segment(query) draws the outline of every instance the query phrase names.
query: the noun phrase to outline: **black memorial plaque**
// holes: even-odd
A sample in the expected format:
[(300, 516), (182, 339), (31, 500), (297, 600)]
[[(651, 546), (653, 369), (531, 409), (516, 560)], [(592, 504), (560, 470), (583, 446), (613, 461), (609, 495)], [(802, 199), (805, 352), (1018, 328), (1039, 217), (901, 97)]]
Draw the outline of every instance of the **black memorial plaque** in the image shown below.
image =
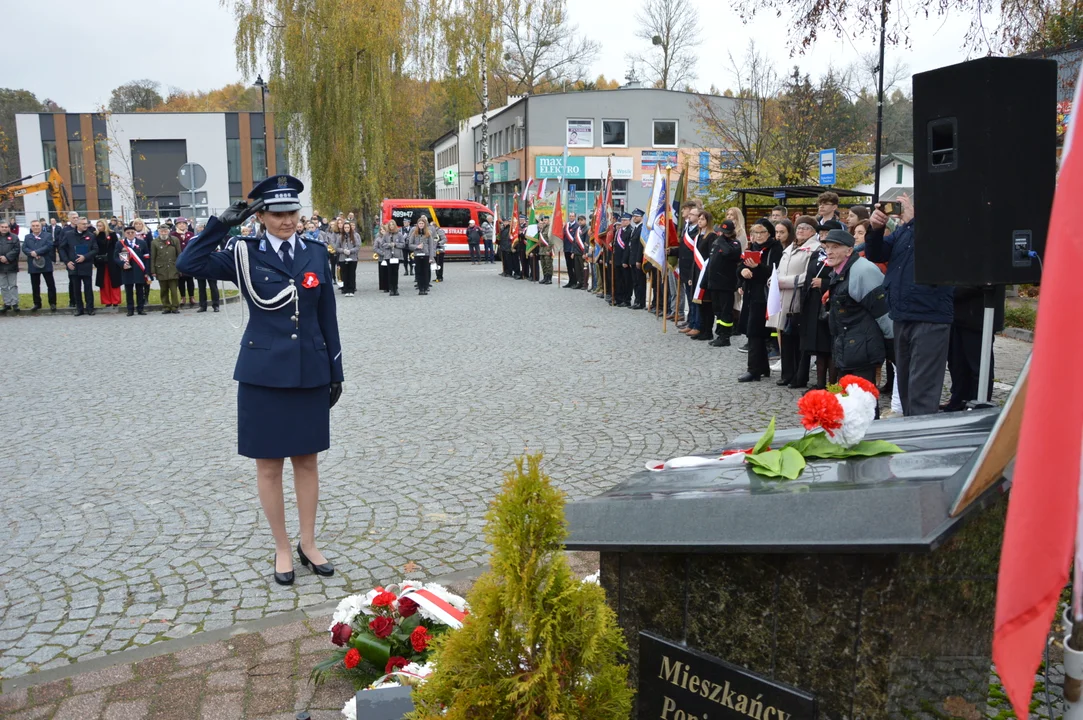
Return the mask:
[(412, 687), (405, 686), (389, 688), (357, 691), (356, 698), (357, 720), (400, 720), (415, 709), (412, 700)]
[(640, 632), (638, 704), (640, 720), (792, 720), (815, 720), (817, 713), (816, 699), (812, 694), (769, 679), (694, 649), (685, 647), (648, 632)]

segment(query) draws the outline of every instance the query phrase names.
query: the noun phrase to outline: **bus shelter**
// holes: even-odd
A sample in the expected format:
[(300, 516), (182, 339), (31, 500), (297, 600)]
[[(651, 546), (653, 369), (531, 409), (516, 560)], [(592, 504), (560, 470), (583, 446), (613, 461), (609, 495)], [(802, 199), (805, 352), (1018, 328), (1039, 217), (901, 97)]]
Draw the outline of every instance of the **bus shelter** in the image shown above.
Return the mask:
[(747, 224), (760, 218), (769, 216), (771, 209), (777, 205), (786, 205), (790, 218), (794, 217), (794, 208), (799, 208), (802, 214), (817, 215), (817, 198), (822, 192), (829, 191), (836, 193), (842, 201), (845, 197), (851, 200), (850, 204), (862, 204), (871, 201), (871, 194), (842, 188), (814, 185), (791, 185), (789, 186), (777, 186), (738, 188), (733, 191), (739, 194), (742, 212)]

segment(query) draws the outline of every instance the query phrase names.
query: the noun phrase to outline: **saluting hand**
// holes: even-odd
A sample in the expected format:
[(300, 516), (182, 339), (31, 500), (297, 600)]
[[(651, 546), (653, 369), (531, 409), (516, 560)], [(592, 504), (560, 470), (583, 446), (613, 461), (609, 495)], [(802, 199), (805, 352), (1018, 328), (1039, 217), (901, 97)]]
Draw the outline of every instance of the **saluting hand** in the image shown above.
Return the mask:
[(263, 207), (263, 202), (261, 198), (251, 205), (242, 200), (235, 202), (218, 216), (218, 221), (227, 227), (232, 227), (240, 225)]

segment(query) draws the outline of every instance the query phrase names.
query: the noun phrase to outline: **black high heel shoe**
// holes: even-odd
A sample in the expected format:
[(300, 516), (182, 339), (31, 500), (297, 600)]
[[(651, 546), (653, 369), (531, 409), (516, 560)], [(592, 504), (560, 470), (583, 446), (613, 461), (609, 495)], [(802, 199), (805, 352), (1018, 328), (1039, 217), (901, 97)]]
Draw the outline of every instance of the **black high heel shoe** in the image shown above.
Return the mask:
[(277, 584), (286, 586), (293, 585), (295, 578), (295, 572), (291, 570), (287, 572), (281, 572), (277, 571), (277, 555), (276, 553), (275, 562), (274, 580)]
[(301, 548), (300, 542), (298, 542), (297, 551), (303, 566), (308, 567), (317, 575), (325, 577), (331, 577), (334, 573), (334, 568), (332, 564), (328, 562), (323, 564), (318, 565), (310, 561), (305, 555)]

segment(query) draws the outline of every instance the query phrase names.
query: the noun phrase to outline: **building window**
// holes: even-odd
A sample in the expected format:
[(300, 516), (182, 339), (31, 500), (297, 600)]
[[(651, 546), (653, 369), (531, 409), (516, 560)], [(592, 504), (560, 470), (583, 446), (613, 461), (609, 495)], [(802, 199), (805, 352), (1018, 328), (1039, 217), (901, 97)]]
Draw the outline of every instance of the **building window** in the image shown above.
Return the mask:
[(98, 213), (99, 217), (104, 218), (110, 217), (113, 211), (113, 208), (111, 199), (99, 199), (98, 204)]
[(69, 166), (71, 181), (71, 185), (85, 185), (84, 174), (83, 153), (82, 140), (69, 140)]
[(251, 142), (252, 152), (252, 171), (253, 181), (257, 182), (267, 178), (267, 158), (265, 141), (261, 138), (252, 138)]
[(568, 147), (594, 147), (593, 134), (593, 119), (568, 119), (566, 125), (566, 143)]
[(85, 215), (87, 212), (87, 203), (85, 199), (83, 200), (72, 200), (72, 206), (74, 211), (80, 213), (80, 215)]
[(228, 182), (235, 183), (242, 183), (240, 140), (237, 138), (226, 138)]
[(603, 132), (603, 147), (627, 147), (627, 120), (602, 120)]
[(902, 185), (903, 181), (904, 167), (901, 163), (896, 166), (897, 171), (896, 176), (896, 185)]
[(677, 147), (677, 120), (653, 120), (653, 147)]
[(109, 185), (111, 180), (108, 141), (104, 139), (95, 140), (95, 163), (96, 181), (98, 185)]
[(45, 171), (54, 168), (58, 168), (56, 141), (43, 141), (42, 145), (43, 155), (43, 164)]
[(276, 174), (289, 174), (288, 160), (286, 142), (285, 138), (276, 138), (275, 142), (276, 160)]

